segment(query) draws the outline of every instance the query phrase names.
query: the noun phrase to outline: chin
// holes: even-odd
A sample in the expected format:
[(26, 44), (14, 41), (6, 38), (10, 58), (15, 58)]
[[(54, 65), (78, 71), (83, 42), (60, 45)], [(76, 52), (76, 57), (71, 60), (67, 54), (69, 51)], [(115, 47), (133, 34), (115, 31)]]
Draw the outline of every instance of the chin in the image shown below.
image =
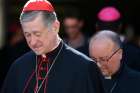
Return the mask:
[(41, 53), (35, 52), (36, 55), (43, 55)]
[(103, 76), (109, 76), (109, 73), (105, 72), (102, 72)]
[(42, 55), (44, 53), (40, 51), (35, 51), (33, 52), (37, 55)]

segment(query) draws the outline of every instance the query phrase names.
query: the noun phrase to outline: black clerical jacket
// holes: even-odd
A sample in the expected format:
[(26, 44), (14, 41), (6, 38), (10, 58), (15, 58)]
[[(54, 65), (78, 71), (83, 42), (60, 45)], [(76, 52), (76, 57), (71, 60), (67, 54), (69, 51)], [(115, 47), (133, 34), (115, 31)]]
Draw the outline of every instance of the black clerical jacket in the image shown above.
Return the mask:
[[(87, 57), (81, 53), (71, 48), (65, 44), (63, 43), (64, 46), (63, 46), (62, 50), (49, 74), (48, 79), (47, 89), (47, 93), (104, 93), (103, 90), (100, 78), (100, 73), (95, 63), (92, 61)], [(36, 56), (32, 51), (25, 54), (21, 57), (16, 60), (12, 65), (10, 69), (3, 85), (1, 93), (23, 93), (24, 89), (26, 89), (28, 90), (27, 86), (28, 84), (26, 83), (30, 82), (30, 78), (31, 76), (34, 72), (35, 70)], [(33, 89), (30, 89), (29, 93), (33, 93)]]
[(103, 79), (103, 85), (106, 92), (104, 93), (140, 93), (140, 73), (133, 70), (126, 66), (124, 62), (123, 65), (122, 65), (120, 70), (113, 76), (111, 80)]
[(123, 47), (124, 51), (125, 61), (128, 66), (129, 67), (135, 70), (140, 72), (140, 47), (137, 46), (133, 44), (129, 43), (123, 43)]

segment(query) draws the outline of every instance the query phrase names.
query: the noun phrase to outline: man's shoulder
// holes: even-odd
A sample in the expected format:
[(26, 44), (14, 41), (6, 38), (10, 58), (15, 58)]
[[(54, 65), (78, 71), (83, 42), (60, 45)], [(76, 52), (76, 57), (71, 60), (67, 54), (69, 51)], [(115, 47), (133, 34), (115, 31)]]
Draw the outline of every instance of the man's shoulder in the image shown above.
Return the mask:
[(20, 65), (25, 65), (25, 64), (30, 62), (28, 61), (32, 61), (35, 60), (35, 55), (33, 51), (30, 51), (24, 54), (20, 57), (16, 59), (14, 63), (11, 65), (17, 65), (15, 66)]
[(120, 85), (125, 86), (126, 86), (126, 88), (130, 90), (131, 92), (131, 90), (135, 90), (135, 91), (139, 90), (140, 78), (140, 73), (128, 67), (126, 68), (125, 69), (125, 70), (123, 74), (121, 76), (119, 81)]
[(87, 56), (80, 52), (72, 48), (67, 45), (65, 45), (65, 49), (63, 51), (63, 57), (62, 58), (63, 62), (69, 66), (68, 69), (70, 67), (71, 68), (72, 66), (72, 70), (78, 71), (78, 72), (82, 74), (83, 73), (93, 73), (90, 75), (99, 73), (99, 70), (95, 62)]
[(26, 53), (22, 55), (22, 56), (15, 60), (17, 61), (24, 60), (28, 60), (34, 57), (35, 55), (33, 51), (30, 51)]
[(75, 49), (65, 44), (66, 48), (66, 52), (67, 54), (72, 56), (75, 57), (79, 58), (83, 58), (87, 60), (91, 60), (89, 57)]
[(131, 69), (129, 73), (131, 73), (133, 76), (134, 77), (138, 78), (140, 81), (140, 72), (139, 72), (135, 70)]
[(80, 52), (75, 49), (74, 49), (67, 45), (65, 45), (66, 49), (65, 47), (64, 57), (72, 61), (74, 61), (86, 63), (88, 64), (93, 63), (93, 60), (84, 54)]
[(140, 80), (140, 72), (137, 71), (132, 69), (127, 66), (125, 68), (125, 73), (127, 73), (127, 78), (136, 79), (136, 80)]

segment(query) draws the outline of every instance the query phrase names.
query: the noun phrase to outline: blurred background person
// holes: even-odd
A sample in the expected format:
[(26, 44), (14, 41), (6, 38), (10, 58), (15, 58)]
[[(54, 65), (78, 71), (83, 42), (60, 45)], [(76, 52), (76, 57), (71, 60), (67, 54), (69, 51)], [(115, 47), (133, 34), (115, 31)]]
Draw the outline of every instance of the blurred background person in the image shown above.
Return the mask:
[[(127, 63), (128, 66), (138, 71), (140, 71), (140, 49), (136, 43), (131, 41), (134, 41), (135, 35), (134, 36), (135, 30), (134, 32), (133, 26), (129, 25), (125, 26), (125, 24), (123, 22), (123, 16), (120, 11), (116, 8), (112, 6), (107, 6), (103, 8), (98, 12), (97, 17), (98, 19), (96, 25), (96, 30), (97, 32), (103, 30), (111, 30), (119, 34), (120, 38), (123, 43), (124, 55), (126, 56), (125, 59)], [(128, 33), (126, 34), (122, 33), (124, 32)], [(128, 38), (129, 36), (129, 40)]]
[(118, 34), (108, 30), (104, 30), (99, 32), (92, 37), (90, 42), (89, 49), (90, 55), (93, 60), (95, 60), (95, 61), (100, 69), (104, 78), (102, 79), (103, 81), (104, 90), (107, 91), (104, 93), (139, 93), (140, 91), (139, 84), (140, 86), (140, 72), (138, 72), (129, 68), (125, 63), (128, 63), (124, 60), (122, 59), (126, 56), (123, 56), (123, 54), (122, 43)]
[(69, 9), (67, 13), (66, 11), (63, 21), (64, 31), (66, 35), (64, 39), (65, 42), (70, 46), (83, 53), (87, 55), (87, 56), (89, 55), (88, 50), (88, 38), (84, 35), (83, 30), (84, 25), (84, 21), (80, 16), (80, 14), (78, 10), (76, 12), (76, 9)]

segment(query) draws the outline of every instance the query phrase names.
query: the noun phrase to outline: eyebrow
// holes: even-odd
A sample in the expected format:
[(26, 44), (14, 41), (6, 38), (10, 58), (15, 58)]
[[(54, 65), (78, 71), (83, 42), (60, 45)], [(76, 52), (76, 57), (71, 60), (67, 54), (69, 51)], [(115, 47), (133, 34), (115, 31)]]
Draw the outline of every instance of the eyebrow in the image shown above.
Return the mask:
[(33, 34), (40, 33), (42, 32), (36, 31), (34, 31)]
[[(107, 58), (109, 56), (105, 56), (103, 57), (99, 57), (99, 59)], [(96, 58), (92, 56), (91, 58), (98, 59)]]

